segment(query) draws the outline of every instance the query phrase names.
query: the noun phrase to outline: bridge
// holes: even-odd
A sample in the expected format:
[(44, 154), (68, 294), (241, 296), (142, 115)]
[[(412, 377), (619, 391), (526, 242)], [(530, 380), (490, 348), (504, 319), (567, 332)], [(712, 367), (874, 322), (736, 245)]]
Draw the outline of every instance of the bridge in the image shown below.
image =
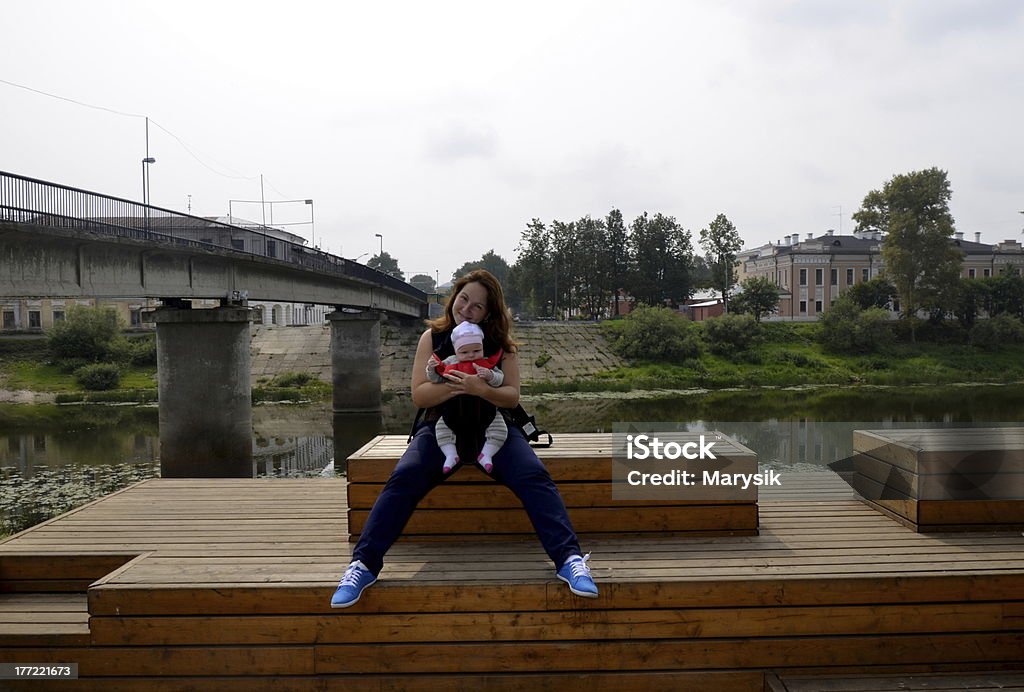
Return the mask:
[[(231, 476), (251, 463), (251, 409), (248, 299), (333, 305), (331, 348), (335, 412), (363, 412), (380, 410), (379, 320), (385, 314), (407, 317), (426, 316), (426, 294), (400, 280), (357, 263), (290, 241), (284, 233), (267, 226), (240, 226), (0, 171), (0, 298), (144, 297), (161, 299), (162, 305), (150, 317), (156, 323), (160, 413), (161, 461), (166, 475), (199, 476)], [(220, 308), (190, 309), (194, 299), (219, 299)]]

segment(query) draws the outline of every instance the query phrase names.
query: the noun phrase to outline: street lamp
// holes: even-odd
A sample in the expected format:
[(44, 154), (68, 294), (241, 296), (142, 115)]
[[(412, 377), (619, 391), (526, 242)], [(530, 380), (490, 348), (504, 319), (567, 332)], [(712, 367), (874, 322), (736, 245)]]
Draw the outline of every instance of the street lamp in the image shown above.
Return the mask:
[(378, 233), (374, 236), (380, 239), (380, 256), (384, 255), (383, 254), (383, 238), (382, 234)]
[(361, 255), (352, 260), (353, 262), (357, 262), (364, 257), (371, 253), (368, 253), (370, 252), (364, 253)]
[(149, 179), (149, 170), (148, 165), (156, 162), (156, 158), (148, 156), (142, 159), (143, 193), (143, 203), (149, 205), (150, 186)]
[(312, 199), (305, 199), (305, 204), (311, 206), (311, 223), (310, 221), (311, 229), (311, 245), (315, 250), (315, 221), (313, 201)]

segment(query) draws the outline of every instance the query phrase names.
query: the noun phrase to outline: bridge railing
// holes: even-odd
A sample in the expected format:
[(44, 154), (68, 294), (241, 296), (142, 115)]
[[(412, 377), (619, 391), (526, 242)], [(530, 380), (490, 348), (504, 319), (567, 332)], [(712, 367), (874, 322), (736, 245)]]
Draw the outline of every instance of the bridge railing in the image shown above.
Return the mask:
[(420, 300), (427, 300), (423, 292), (396, 278), (350, 260), (293, 242), (282, 236), (279, 229), (264, 226), (242, 227), (98, 193), (0, 171), (0, 221), (83, 230), (88, 232), (194, 249), (218, 249), (262, 259), (274, 259), (317, 271), (369, 282)]

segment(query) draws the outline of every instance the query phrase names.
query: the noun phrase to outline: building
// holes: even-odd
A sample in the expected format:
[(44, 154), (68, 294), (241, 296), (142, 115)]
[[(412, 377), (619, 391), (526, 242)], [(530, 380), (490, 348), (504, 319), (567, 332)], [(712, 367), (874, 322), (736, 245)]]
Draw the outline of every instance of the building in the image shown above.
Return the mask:
[[(738, 256), (738, 281), (756, 277), (768, 277), (780, 288), (779, 311), (771, 319), (802, 321), (816, 320), (849, 287), (877, 277), (883, 272), (882, 251), (883, 236), (880, 232), (857, 233), (853, 235), (835, 235), (833, 231), (817, 237), (810, 234), (801, 242), (798, 234), (792, 234), (779, 241), (741, 252)], [(980, 233), (976, 233), (974, 241), (965, 240), (962, 233), (956, 233), (952, 241), (964, 254), (961, 277), (966, 278), (983, 278), (997, 275), (1012, 266), (1024, 272), (1024, 253), (1019, 241), (1007, 240), (995, 245), (980, 243)], [(892, 309), (895, 314), (900, 309), (897, 302)]]
[(147, 308), (153, 308), (160, 303), (156, 300), (140, 298), (105, 299), (91, 298), (43, 298), (24, 297), (0, 299), (0, 332), (43, 332), (65, 318), (67, 310), (74, 306), (101, 307), (113, 309), (131, 329), (152, 328), (152, 325), (143, 323), (142, 314)]

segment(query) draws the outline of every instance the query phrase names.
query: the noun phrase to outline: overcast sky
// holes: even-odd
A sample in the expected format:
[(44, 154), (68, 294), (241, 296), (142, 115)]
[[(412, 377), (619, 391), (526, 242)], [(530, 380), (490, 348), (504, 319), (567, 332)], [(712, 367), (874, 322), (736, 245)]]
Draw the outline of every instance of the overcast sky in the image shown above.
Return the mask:
[[(532, 218), (568, 220), (620, 208), (628, 221), (645, 210), (673, 215), (696, 236), (720, 212), (732, 219), (749, 248), (794, 233), (852, 230), (851, 216), (867, 193), (897, 173), (936, 166), (949, 171), (957, 229), (988, 242), (1020, 237), (1024, 205), (1024, 2), (1005, 0), (642, 2), (187, 2), (37, 2), (4, 2), (0, 79), (122, 113), (150, 116), (152, 203), (169, 208), (204, 215), (227, 215), (230, 200), (260, 199), (260, 173), (267, 201), (313, 198), (318, 245), (350, 258), (378, 251), (380, 240), (407, 274), (439, 272), (443, 283), (455, 268), (492, 248), (512, 264), (521, 231)], [(0, 83), (0, 170), (139, 200), (146, 130), (142, 118), (96, 110)], [(274, 204), (275, 222), (308, 221), (308, 205)], [(260, 205), (234, 203), (234, 215), (260, 220)], [(287, 227), (309, 238), (309, 226)]]

